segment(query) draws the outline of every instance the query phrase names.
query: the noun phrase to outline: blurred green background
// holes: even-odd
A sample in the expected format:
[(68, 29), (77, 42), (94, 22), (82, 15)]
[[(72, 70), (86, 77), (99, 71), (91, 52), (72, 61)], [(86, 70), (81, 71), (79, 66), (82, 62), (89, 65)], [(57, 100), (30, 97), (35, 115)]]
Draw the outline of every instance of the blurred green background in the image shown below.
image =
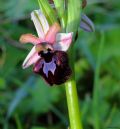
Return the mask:
[[(19, 42), (19, 38), (21, 34), (26, 33), (32, 33), (36, 34), (34, 26), (30, 18), (30, 14), (32, 10), (39, 8), (37, 1), (33, 0), (0, 0), (0, 129), (67, 129), (69, 125), (69, 120), (68, 115), (66, 98), (64, 86), (56, 87), (58, 86), (52, 87), (47, 86), (45, 82), (40, 78), (42, 77), (36, 75), (32, 72), (32, 68), (30, 68), (23, 70), (21, 66), (24, 59), (32, 46), (30, 45), (21, 45)], [(120, 129), (120, 0), (88, 0), (88, 6), (82, 11), (94, 22), (95, 26), (95, 33), (89, 33), (79, 29), (79, 37), (76, 43), (76, 60), (75, 64), (76, 78), (80, 105), (82, 112), (82, 118), (84, 129), (97, 129), (95, 128), (98, 124), (100, 129)]]

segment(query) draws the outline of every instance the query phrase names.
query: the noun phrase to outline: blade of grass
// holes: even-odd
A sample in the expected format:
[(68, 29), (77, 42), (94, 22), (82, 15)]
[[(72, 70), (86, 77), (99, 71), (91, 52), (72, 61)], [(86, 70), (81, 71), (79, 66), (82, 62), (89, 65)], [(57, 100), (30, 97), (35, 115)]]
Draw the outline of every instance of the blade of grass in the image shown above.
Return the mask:
[(19, 118), (18, 114), (14, 114), (16, 115), (13, 117), (15, 117), (16, 125), (17, 125), (17, 129), (23, 129), (22, 126), (22, 125)]
[(94, 83), (93, 96), (93, 111), (94, 123), (95, 121), (94, 125), (94, 129), (101, 129), (100, 117), (98, 116), (100, 115), (99, 112), (100, 104), (99, 106), (99, 102), (100, 98), (99, 100), (100, 95), (99, 91), (100, 85), (100, 69), (102, 61), (102, 57), (104, 44), (104, 34), (102, 31), (101, 33), (100, 46), (99, 47), (97, 59), (95, 71)]

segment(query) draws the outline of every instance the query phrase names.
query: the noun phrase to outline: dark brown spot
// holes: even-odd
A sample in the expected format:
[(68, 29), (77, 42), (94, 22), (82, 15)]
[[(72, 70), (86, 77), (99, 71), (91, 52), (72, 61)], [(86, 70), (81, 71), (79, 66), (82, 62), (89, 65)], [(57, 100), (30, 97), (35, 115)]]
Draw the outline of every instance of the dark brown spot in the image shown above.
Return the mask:
[(83, 0), (82, 3), (82, 8), (85, 8), (87, 4), (87, 0)]

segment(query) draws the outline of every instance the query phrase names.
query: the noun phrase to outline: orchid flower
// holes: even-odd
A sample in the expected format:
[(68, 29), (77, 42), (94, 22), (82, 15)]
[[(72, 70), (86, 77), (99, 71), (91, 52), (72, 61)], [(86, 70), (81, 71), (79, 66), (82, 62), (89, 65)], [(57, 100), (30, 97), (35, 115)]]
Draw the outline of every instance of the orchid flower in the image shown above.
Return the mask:
[(31, 18), (35, 26), (38, 36), (37, 38), (35, 35), (29, 34), (23, 34), (20, 38), (20, 42), (23, 43), (31, 43), (34, 45), (32, 49), (29, 53), (24, 61), (22, 66), (23, 68), (24, 69), (30, 66), (30, 65), (34, 65), (33, 70), (35, 73), (39, 74), (45, 79), (47, 83), (51, 85), (56, 84), (58, 85), (63, 83), (67, 80), (68, 80), (72, 72), (69, 66), (68, 57), (66, 52), (70, 46), (72, 42), (72, 32), (70, 33), (59, 33), (61, 29), (59, 23), (55, 23), (51, 26), (49, 26), (49, 23), (48, 23), (46, 18), (40, 10), (36, 10), (31, 13)]

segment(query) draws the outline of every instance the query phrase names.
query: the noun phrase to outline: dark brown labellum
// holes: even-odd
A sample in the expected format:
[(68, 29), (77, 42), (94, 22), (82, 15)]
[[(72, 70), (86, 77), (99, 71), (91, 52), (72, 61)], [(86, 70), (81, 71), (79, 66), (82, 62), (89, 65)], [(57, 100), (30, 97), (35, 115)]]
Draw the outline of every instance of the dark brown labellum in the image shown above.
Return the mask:
[(42, 58), (36, 62), (36, 64), (34, 66), (33, 71), (38, 74), (39, 74), (45, 79), (48, 84), (52, 86), (52, 85), (57, 84), (55, 85), (59, 85), (65, 82), (69, 79), (72, 72), (69, 66), (68, 57), (66, 52), (60, 51), (52, 51), (48, 50), (48, 52), (43, 52), (43, 51), (39, 53)]

